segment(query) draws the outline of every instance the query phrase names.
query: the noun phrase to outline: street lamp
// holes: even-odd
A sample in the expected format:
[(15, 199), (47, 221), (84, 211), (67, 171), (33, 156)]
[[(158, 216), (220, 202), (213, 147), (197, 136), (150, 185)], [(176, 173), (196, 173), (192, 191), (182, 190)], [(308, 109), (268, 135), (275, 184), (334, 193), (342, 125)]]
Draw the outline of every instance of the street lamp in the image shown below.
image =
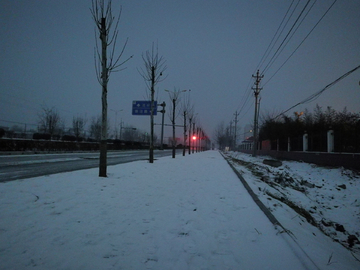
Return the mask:
[[(116, 110), (110, 109), (111, 111), (115, 112), (115, 139), (117, 139), (117, 133), (118, 135), (117, 130), (117, 113), (123, 111), (123, 109), (119, 110)], [(120, 133), (121, 131), (121, 126), (120, 128)]]
[(169, 96), (172, 101), (173, 108), (172, 113), (172, 122), (171, 120), (173, 127), (173, 132), (172, 149), (172, 158), (175, 158), (175, 146), (176, 148), (175, 141), (175, 113), (176, 103), (178, 99), (180, 93), (188, 91), (186, 90), (178, 90), (172, 91), (165, 89), (165, 91), (169, 93)]
[(254, 132), (252, 131), (254, 130), (249, 130), (245, 132), (244, 133), (244, 139), (251, 137), (251, 134), (249, 137), (245, 137), (245, 134), (250, 133)]

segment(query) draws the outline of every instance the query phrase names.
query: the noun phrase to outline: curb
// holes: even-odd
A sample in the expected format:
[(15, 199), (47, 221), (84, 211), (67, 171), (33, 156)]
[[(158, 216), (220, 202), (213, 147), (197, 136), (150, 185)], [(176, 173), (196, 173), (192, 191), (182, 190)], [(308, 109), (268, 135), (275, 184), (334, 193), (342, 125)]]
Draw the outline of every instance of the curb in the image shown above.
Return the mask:
[[(281, 227), (284, 230), (285, 234), (281, 234), (284, 239), (288, 243), (290, 247), (298, 257), (303, 264), (306, 269), (312, 269), (321, 270), (317, 265), (307, 253), (299, 244), (294, 237), (291, 232), (284, 227), (276, 218), (265, 205), (261, 202), (256, 194), (255, 194), (246, 181), (242, 176), (230, 162), (229, 158), (225, 157), (223, 153), (219, 151), (220, 153), (227, 162), (244, 186), (247, 191), (258, 206), (263, 212), (269, 220), (275, 227), (277, 230), (277, 226)], [(308, 262), (303, 261), (300, 256), (297, 255), (301, 252), (308, 260)]]
[(223, 157), (227, 162), (232, 169), (238, 177), (252, 198), (258, 206), (263, 212), (267, 217), (271, 223), (275, 226), (279, 226), (286, 231), (287, 231), (284, 227), (276, 218), (270, 211), (260, 200), (257, 195), (256, 195), (243, 177), (230, 162), (228, 158), (224, 156), (224, 154), (220, 152)]

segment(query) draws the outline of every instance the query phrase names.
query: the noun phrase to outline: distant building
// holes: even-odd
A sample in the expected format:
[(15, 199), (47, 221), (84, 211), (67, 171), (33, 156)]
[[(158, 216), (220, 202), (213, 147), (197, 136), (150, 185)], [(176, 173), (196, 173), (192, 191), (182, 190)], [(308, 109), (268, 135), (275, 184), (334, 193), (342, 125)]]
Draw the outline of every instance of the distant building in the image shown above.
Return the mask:
[(249, 124), (244, 127), (243, 140), (248, 140), (251, 136), (252, 138), (253, 134), (252, 125)]
[(239, 146), (239, 149), (242, 150), (251, 150), (253, 146), (254, 140), (254, 138), (252, 137), (248, 137), (247, 139), (243, 140)]

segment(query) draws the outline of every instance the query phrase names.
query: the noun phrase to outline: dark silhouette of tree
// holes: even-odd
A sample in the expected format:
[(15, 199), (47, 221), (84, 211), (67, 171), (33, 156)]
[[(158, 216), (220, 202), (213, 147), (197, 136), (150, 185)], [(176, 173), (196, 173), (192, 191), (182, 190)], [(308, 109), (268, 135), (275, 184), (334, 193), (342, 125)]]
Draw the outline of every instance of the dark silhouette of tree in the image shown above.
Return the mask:
[(56, 131), (58, 134), (61, 127), (61, 121), (60, 116), (56, 109), (54, 107), (50, 108), (44, 106), (43, 105), (41, 113), (37, 116), (39, 116), (39, 131), (43, 133), (49, 133), (51, 137), (55, 135)]
[(233, 140), (234, 140), (230, 133), (230, 127), (225, 127), (225, 125), (223, 121), (216, 126), (214, 134), (215, 140), (219, 147), (219, 149), (225, 149), (225, 147), (230, 147), (232, 144), (233, 146)]
[(90, 126), (89, 128), (90, 138), (97, 140), (95, 141), (100, 141), (101, 137), (101, 116), (97, 116), (99, 117), (92, 117), (91, 120)]
[(162, 77), (164, 72), (167, 68), (165, 59), (161, 56), (160, 56), (158, 52), (158, 48), (154, 49), (154, 43), (151, 51), (146, 51), (142, 56), (145, 68), (138, 70), (140, 74), (143, 78), (147, 86), (150, 91), (151, 111), (150, 120), (150, 137), (149, 158), (149, 162), (153, 164), (154, 158), (153, 152), (154, 150), (154, 117), (153, 113), (154, 107), (154, 103), (155, 87), (159, 82), (163, 81), (166, 77)]
[(313, 151), (323, 151), (326, 147), (326, 138), (328, 130), (333, 130), (335, 135), (335, 150), (339, 152), (355, 152), (360, 151), (360, 142), (358, 138), (360, 134), (360, 113), (351, 113), (347, 111), (346, 106), (340, 113), (329, 106), (323, 111), (322, 107), (317, 104), (312, 113), (307, 110), (306, 109), (300, 118), (298, 113), (293, 117), (284, 116), (276, 119), (269, 117), (264, 119), (260, 131), (260, 140), (274, 140), (287, 141), (288, 137), (295, 139), (300, 137), (305, 133), (309, 134), (310, 138), (309, 143)]
[(102, 177), (107, 177), (107, 98), (108, 84), (110, 73), (122, 70), (120, 67), (129, 60), (133, 56), (131, 56), (124, 61), (121, 60), (128, 41), (127, 38), (120, 53), (115, 57), (116, 44), (118, 35), (118, 26), (121, 15), (121, 6), (118, 17), (113, 16), (112, 9), (112, 1), (108, 0), (106, 5), (104, 0), (92, 0), (91, 13), (96, 26), (98, 35), (101, 42), (101, 50), (99, 49), (98, 42), (96, 42), (95, 57), (95, 66), (98, 80), (102, 88), (102, 122), (100, 146), (100, 153), (99, 176)]
[(82, 137), (84, 133), (85, 129), (86, 122), (87, 122), (85, 118), (78, 116), (77, 117), (73, 117), (72, 125), (73, 131), (77, 141), (79, 141), (80, 137)]

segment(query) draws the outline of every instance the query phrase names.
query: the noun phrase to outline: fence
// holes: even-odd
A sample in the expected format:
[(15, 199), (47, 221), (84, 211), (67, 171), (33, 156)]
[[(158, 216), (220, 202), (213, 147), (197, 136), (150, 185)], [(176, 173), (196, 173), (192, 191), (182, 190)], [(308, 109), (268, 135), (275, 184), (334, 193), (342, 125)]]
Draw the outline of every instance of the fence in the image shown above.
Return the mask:
[[(283, 137), (276, 140), (267, 140), (259, 142), (257, 153), (260, 155), (266, 155), (281, 159), (299, 160), (320, 165), (329, 166), (342, 166), (346, 168), (356, 169), (360, 170), (360, 134), (355, 132), (349, 136), (348, 131), (346, 137), (341, 130), (329, 130), (319, 132), (305, 133), (304, 135), (291, 138), (287, 138)], [(247, 141), (240, 145), (236, 150), (250, 154), (254, 152), (252, 142)]]
[[(281, 137), (276, 140), (266, 140), (261, 142), (258, 147), (259, 150), (265, 150), (288, 151), (320, 152), (324, 152), (351, 153), (360, 153), (360, 133), (346, 134), (346, 137), (341, 131), (333, 130), (327, 130), (329, 131), (313, 132), (305, 133), (304, 135), (295, 137)], [(241, 147), (239, 148), (244, 150), (248, 148)], [(247, 145), (252, 144), (252, 143), (247, 142)]]

